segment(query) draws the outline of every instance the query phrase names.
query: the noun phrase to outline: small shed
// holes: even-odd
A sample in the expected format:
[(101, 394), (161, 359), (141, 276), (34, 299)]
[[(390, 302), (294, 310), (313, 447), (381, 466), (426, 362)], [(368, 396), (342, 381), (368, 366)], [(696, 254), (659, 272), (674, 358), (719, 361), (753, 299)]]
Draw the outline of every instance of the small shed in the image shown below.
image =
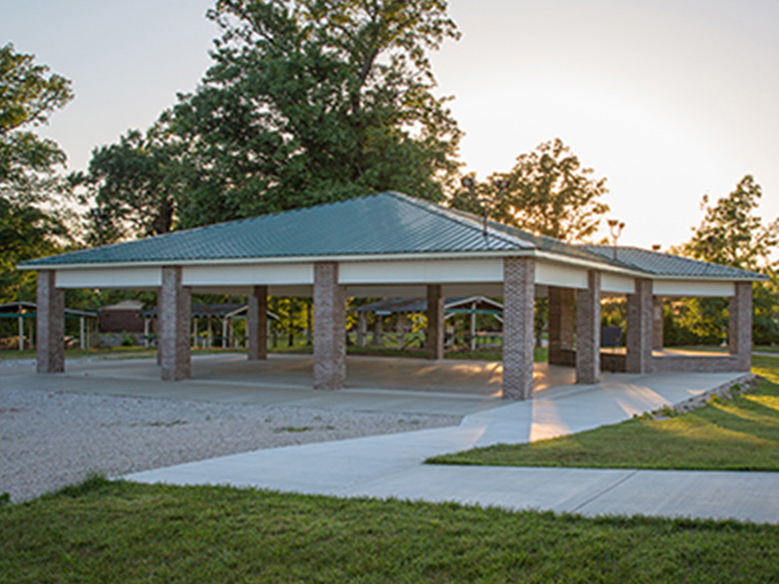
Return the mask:
[(102, 307), (99, 311), (99, 331), (102, 333), (140, 333), (144, 332), (144, 325), (140, 315), (143, 308), (143, 302), (136, 300), (124, 300), (115, 304)]

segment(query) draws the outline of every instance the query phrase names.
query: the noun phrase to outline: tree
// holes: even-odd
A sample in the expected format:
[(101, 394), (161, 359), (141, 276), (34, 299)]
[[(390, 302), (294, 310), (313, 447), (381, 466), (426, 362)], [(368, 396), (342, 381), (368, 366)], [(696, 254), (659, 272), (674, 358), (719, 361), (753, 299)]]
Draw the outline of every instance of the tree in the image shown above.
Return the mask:
[[(757, 344), (779, 343), (779, 260), (774, 259), (779, 237), (779, 218), (764, 224), (761, 217), (756, 214), (763, 190), (751, 175), (745, 175), (730, 194), (711, 204), (707, 195), (703, 197), (701, 207), (705, 214), (701, 223), (694, 231), (692, 239), (676, 249), (681, 255), (737, 268), (755, 271), (768, 275), (772, 280), (753, 286), (753, 337)], [(688, 308), (689, 318), (697, 322), (713, 322), (715, 327), (723, 327), (727, 324), (726, 303), (717, 299), (692, 299)], [(707, 318), (697, 318), (704, 313)], [(695, 328), (695, 332), (706, 333)]]
[[(495, 207), (489, 216), (493, 219), (538, 234), (572, 242), (584, 242), (593, 236), (598, 229), (603, 215), (609, 211), (609, 207), (598, 199), (608, 192), (605, 178), (596, 179), (592, 177), (594, 171), (589, 168), (583, 168), (578, 158), (560, 139), (556, 139), (541, 144), (533, 151), (519, 156), (513, 168), (507, 173), (498, 173), (492, 176), (488, 182), (478, 185), (478, 196), (487, 200), (489, 205)], [(453, 206), (471, 212), (480, 213), (479, 205), (474, 203), (467, 192), (460, 191), (451, 202)], [(496, 184), (501, 180), (505, 181), (504, 189), (500, 189)]]
[(94, 149), (87, 173), (75, 173), (70, 177), (73, 184), (86, 187), (86, 192), (81, 195), (81, 202), (91, 206), (85, 218), (88, 226), (88, 243), (97, 244), (111, 243), (132, 236), (144, 237), (168, 233), (173, 226), (176, 201), (186, 189), (186, 171), (180, 160), (181, 144), (172, 134), (166, 113), (144, 134), (137, 130), (129, 131), (115, 144)]
[(38, 137), (31, 129), (46, 123), (51, 112), (67, 103), (73, 97), (68, 79), (55, 74), (49, 74), (48, 66), (35, 64), (33, 55), (16, 53), (11, 43), (0, 48), (0, 239), (3, 243), (0, 253), (0, 302), (32, 295), (32, 274), (20, 274), (14, 267), (18, 262), (33, 257), (53, 253), (57, 250), (56, 238), (66, 236), (66, 228), (62, 218), (67, 215), (59, 206), (68, 188), (56, 170), (65, 164), (65, 155), (53, 141)]
[(224, 31), (213, 55), (215, 62), (194, 94), (185, 95), (174, 109), (176, 131), (189, 148), (187, 161), (198, 174), (185, 200), (178, 201), (182, 227), (333, 201), (394, 188), (425, 199), (442, 200), (446, 183), (451, 181), (458, 166), (454, 158), (461, 133), (442, 99), (433, 96), (435, 82), (426, 52), (437, 49), (445, 39), (459, 37), (455, 25), (446, 15), (446, 0), (220, 0), (210, 16)]

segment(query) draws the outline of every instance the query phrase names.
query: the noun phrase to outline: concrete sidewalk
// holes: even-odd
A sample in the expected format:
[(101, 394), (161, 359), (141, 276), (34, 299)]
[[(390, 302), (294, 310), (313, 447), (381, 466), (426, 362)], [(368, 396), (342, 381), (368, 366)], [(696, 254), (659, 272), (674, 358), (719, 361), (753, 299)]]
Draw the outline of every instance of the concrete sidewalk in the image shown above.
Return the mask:
[[(739, 378), (740, 374), (682, 374), (675, 373), (624, 377), (592, 386), (564, 386), (549, 388), (533, 400), (494, 407), (467, 415), (458, 427), (256, 451), (128, 475), (128, 480), (177, 484), (222, 484), (273, 489), (288, 492), (345, 496), (394, 497), (435, 502), (451, 501), (516, 509), (535, 509), (591, 515), (614, 514), (749, 520), (755, 522), (779, 523), (779, 473), (671, 471), (434, 466), (422, 464), (430, 456), (503, 442), (518, 443), (571, 433), (628, 419), (631, 415), (676, 403)], [(340, 393), (338, 399), (349, 400), (349, 394)]]

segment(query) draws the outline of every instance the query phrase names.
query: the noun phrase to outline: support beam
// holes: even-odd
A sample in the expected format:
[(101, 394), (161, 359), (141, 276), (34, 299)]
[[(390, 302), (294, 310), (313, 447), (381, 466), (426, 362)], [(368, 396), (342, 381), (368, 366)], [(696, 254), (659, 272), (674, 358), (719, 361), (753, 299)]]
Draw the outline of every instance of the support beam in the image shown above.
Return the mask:
[(314, 389), (327, 390), (336, 390), (344, 387), (346, 378), (345, 341), (345, 308), (344, 287), (338, 284), (338, 264), (334, 262), (316, 262), (314, 268)]
[(476, 351), (476, 313), (477, 303), (473, 302), (471, 305), (471, 310), (469, 328), (469, 345), (470, 351)]
[(504, 291), (503, 362), (503, 399), (527, 399), (532, 396), (533, 382), (533, 354), (535, 263), (533, 258), (517, 257), (506, 257), (503, 262)]
[[(23, 351), (25, 347), (24, 342), (24, 327), (23, 316), (17, 317), (18, 341), (18, 350)], [(21, 315), (21, 308), (20, 313)]]
[(372, 340), (372, 344), (379, 346), (383, 346), (383, 316), (375, 312), (374, 316), (375, 320), (374, 327), (374, 332)]
[(268, 329), (267, 316), (267, 299), (268, 293), (267, 286), (254, 286), (251, 293), (248, 297), (248, 306), (246, 326), (247, 331), (247, 359), (250, 361), (267, 359), (267, 352), (268, 342), (267, 333)]
[(444, 299), (442, 293), (442, 285), (430, 284), (427, 287), (427, 318), (426, 341), (426, 350), (427, 358), (431, 360), (439, 360), (444, 358)]
[(37, 274), (37, 353), (37, 373), (51, 373), (64, 371), (64, 293), (62, 289), (56, 288), (55, 271), (51, 270), (40, 270)]
[(736, 282), (735, 287), (735, 294), (730, 298), (729, 311), (729, 352), (737, 357), (737, 366), (739, 371), (749, 371), (751, 367), (752, 335), (752, 318), (753, 314), (752, 303), (752, 282)]
[(576, 312), (576, 383), (583, 384), (595, 384), (600, 382), (601, 307), (600, 301), (601, 281), (601, 272), (594, 270), (588, 270), (588, 289), (577, 291)]
[(635, 292), (627, 297), (627, 343), (626, 372), (631, 373), (646, 373), (650, 371), (651, 364), (652, 342), (652, 280), (639, 278), (635, 280)]
[(572, 366), (571, 353), (574, 348), (575, 308), (576, 291), (574, 289), (555, 286), (549, 286), (549, 344), (548, 363), (553, 364)]
[(160, 345), (162, 349), (162, 379), (166, 381), (174, 381), (189, 378), (191, 374), (190, 329), (191, 323), (191, 297), (190, 290), (182, 286), (182, 267), (164, 266), (162, 270), (162, 286), (160, 296), (160, 306), (162, 310), (159, 331)]
[(406, 317), (405, 313), (400, 312), (402, 313), (398, 313), (397, 322), (397, 331), (396, 329), (397, 338), (398, 350), (401, 351), (405, 348), (405, 333)]
[(366, 347), (367, 318), (367, 313), (363, 312), (359, 312), (358, 315), (357, 340), (357, 345), (361, 347)]
[(663, 296), (653, 296), (653, 311), (652, 315), (653, 319), (652, 328), (652, 349), (662, 350), (664, 346), (663, 329)]
[(85, 330), (85, 317), (81, 316), (79, 319), (79, 333), (80, 347), (82, 350), (86, 349)]

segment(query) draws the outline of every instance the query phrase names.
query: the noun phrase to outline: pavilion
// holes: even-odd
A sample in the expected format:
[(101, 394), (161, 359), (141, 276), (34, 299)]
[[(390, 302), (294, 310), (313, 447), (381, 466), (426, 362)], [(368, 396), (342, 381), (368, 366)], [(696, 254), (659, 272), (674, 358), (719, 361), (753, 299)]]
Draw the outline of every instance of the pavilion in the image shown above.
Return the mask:
[[(176, 232), (155, 237), (27, 261), (18, 268), (38, 271), (37, 371), (43, 373), (64, 371), (63, 290), (70, 288), (119, 288), (157, 291), (160, 316), (159, 341), (162, 380), (188, 379), (191, 369), (189, 330), (192, 293), (216, 293), (248, 296), (248, 360), (267, 357), (267, 296), (314, 297), (314, 389), (342, 389), (346, 379), (345, 298), (409, 297), (426, 298), (428, 359), (443, 358), (444, 298), (480, 295), (503, 299), (503, 398), (525, 399), (531, 396), (533, 367), (533, 304), (536, 297), (550, 298), (550, 363), (563, 359), (575, 365), (577, 383), (592, 384), (600, 380), (601, 297), (608, 295), (627, 296), (626, 371), (636, 373), (660, 371), (748, 371), (751, 357), (752, 283), (765, 278), (760, 274), (643, 250), (576, 246), (490, 221), (483, 225), (481, 218), (392, 192)], [(729, 354), (717, 357), (653, 356), (653, 329), (658, 327), (655, 309), (659, 298), (724, 296), (730, 299)]]

